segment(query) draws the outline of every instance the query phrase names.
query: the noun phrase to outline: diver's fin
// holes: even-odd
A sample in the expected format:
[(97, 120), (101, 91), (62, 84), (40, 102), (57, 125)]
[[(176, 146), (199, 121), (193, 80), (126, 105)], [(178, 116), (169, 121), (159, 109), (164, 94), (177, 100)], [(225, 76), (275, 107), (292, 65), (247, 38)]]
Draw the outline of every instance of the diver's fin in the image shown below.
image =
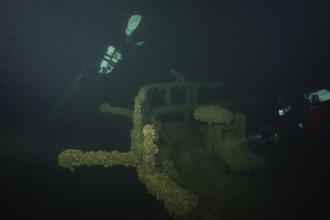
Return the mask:
[(132, 34), (134, 31), (138, 26), (142, 18), (142, 16), (140, 15), (132, 15), (129, 20), (127, 24), (127, 27), (125, 31), (125, 34), (128, 36), (132, 35)]

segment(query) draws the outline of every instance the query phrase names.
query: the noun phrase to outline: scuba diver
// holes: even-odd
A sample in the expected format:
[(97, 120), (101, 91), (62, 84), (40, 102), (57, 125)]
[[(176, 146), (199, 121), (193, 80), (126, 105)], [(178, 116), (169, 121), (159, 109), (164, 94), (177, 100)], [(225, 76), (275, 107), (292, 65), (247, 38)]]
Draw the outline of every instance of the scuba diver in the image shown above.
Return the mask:
[(313, 92), (297, 97), (288, 97), (280, 96), (278, 102), (279, 108), (277, 111), (279, 117), (277, 121), (276, 125), (270, 125), (264, 126), (259, 129), (259, 133), (260, 139), (263, 143), (268, 141), (277, 142), (285, 137), (284, 139), (296, 137), (297, 135), (301, 135), (313, 137), (330, 136), (330, 92), (326, 89), (322, 89), (315, 92)]
[[(102, 74), (110, 74), (114, 69), (114, 68), (123, 57), (121, 50), (112, 45), (109, 45), (105, 54), (100, 64), (100, 68), (99, 73)], [(132, 37), (133, 33), (137, 28), (142, 20), (142, 16), (137, 14), (138, 15), (133, 15), (129, 18), (125, 32), (125, 39), (127, 44), (130, 44), (134, 46), (138, 46), (142, 45), (146, 42), (144, 41), (134, 41)]]
[[(330, 124), (330, 111), (329, 107), (330, 93), (327, 89), (322, 89), (315, 92), (313, 92), (303, 95), (305, 102), (308, 101), (306, 107), (301, 109), (303, 114), (301, 118), (300, 117), (300, 122), (296, 121), (298, 126), (303, 129), (306, 134), (310, 134), (317, 135), (328, 131)], [(295, 106), (292, 104), (280, 102), (281, 107), (278, 111), (280, 116), (284, 116), (294, 111)]]

